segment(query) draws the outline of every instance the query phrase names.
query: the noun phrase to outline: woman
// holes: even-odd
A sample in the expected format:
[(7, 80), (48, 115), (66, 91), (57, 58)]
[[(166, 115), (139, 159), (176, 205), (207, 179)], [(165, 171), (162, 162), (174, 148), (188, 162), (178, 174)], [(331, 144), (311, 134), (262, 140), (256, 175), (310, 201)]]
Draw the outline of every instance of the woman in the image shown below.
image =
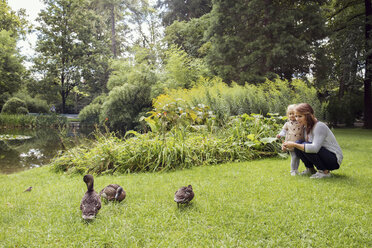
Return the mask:
[[(306, 103), (300, 103), (295, 109), (296, 120), (305, 127), (304, 136), (306, 141), (302, 142), (296, 142), (288, 141), (283, 143), (284, 147), (288, 149), (294, 148), (296, 154), (303, 162), (305, 164), (306, 170), (301, 173), (301, 175), (309, 175), (313, 174), (310, 178), (325, 178), (331, 176), (330, 171), (339, 168), (343, 158), (342, 150), (336, 140), (335, 136), (325, 123), (318, 121), (314, 116), (314, 112), (311, 106)], [(314, 167), (315, 166), (318, 169), (317, 173)]]

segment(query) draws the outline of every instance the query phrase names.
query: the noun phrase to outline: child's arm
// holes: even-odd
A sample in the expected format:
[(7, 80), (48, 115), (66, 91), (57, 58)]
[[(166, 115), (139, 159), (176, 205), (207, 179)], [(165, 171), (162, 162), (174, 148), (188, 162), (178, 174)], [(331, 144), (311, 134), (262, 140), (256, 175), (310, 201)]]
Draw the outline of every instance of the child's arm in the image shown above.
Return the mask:
[(287, 123), (286, 122), (283, 126), (283, 127), (279, 134), (276, 135), (278, 136), (276, 136), (278, 139), (282, 137), (285, 137), (288, 129), (287, 127)]

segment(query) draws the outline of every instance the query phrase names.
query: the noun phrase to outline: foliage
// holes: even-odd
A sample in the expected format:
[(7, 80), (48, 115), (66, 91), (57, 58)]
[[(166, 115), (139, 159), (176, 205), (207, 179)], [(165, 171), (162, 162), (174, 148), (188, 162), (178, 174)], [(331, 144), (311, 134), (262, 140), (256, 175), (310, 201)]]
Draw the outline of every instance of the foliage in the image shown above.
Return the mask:
[[(8, 114), (27, 114), (28, 112), (26, 103), (22, 100), (18, 98), (14, 97), (12, 97), (5, 103), (2, 109), (2, 112), (0, 113)], [(26, 113), (25, 112), (24, 110), (26, 110)]]
[(283, 79), (291, 80), (294, 76), (301, 77), (308, 73), (312, 63), (311, 56), (321, 39), (325, 38), (324, 27), (324, 19), (321, 14), (319, 0), (307, 1), (305, 5), (302, 1), (265, 1), (257, 0), (249, 1), (249, 5), (245, 0), (232, 1), (214, 0), (211, 15), (211, 23), (207, 33), (208, 39), (211, 43), (211, 47), (207, 55), (207, 61), (213, 71), (227, 83), (234, 81), (242, 85), (246, 82), (255, 83), (263, 82), (266, 78), (273, 79), (277, 74)]
[(191, 88), (194, 83), (202, 77), (207, 77), (212, 75), (203, 60), (189, 56), (186, 52), (175, 46), (171, 46), (165, 53), (165, 59), (164, 71), (156, 85), (153, 88), (153, 98), (163, 93), (165, 89)]
[[(89, 85), (108, 78), (104, 70), (108, 68), (107, 64), (110, 53), (108, 51), (107, 40), (102, 36), (100, 27), (95, 25), (99, 23), (98, 18), (93, 11), (88, 11), (88, 1), (84, 0), (52, 0), (46, 2), (46, 8), (40, 12), (38, 20), (41, 25), (37, 28), (40, 34), (36, 47), (37, 56), (34, 60), (35, 65), (34, 69), (43, 76), (41, 80), (50, 85), (54, 85), (61, 98), (62, 113), (66, 113), (66, 103), (70, 94), (76, 86), (81, 87), (77, 90), (84, 91)], [(96, 75), (96, 79), (92, 78), (92, 74)], [(95, 68), (99, 69), (97, 72)]]
[(25, 102), (30, 113), (49, 113), (50, 111), (50, 109), (47, 103), (47, 101), (40, 98), (40, 95), (37, 95), (33, 97), (23, 90), (21, 90), (14, 94), (15, 97), (17, 97)]
[[(98, 133), (96, 142), (91, 146), (75, 147), (53, 161), (53, 167), (57, 170), (82, 173), (112, 173), (116, 171), (122, 173), (144, 171), (165, 171), (196, 166), (216, 164), (232, 161), (245, 161), (260, 157), (275, 156), (280, 151), (280, 145), (275, 136), (282, 125), (282, 119), (274, 116), (268, 118), (258, 115), (247, 115), (231, 118), (227, 128), (219, 131), (213, 128), (203, 127), (203, 125), (191, 126), (186, 120), (173, 126), (167, 122), (167, 115), (159, 112), (159, 114), (163, 114), (163, 118), (149, 118), (154, 122), (158, 121), (167, 123), (168, 131), (154, 129), (152, 133), (140, 134), (133, 131), (127, 132), (127, 138), (123, 140), (111, 134), (105, 136)], [(188, 115), (171, 113), (170, 118), (187, 119), (194, 122), (198, 119), (190, 110)], [(152, 116), (159, 116), (157, 113)]]
[(208, 13), (212, 10), (212, 0), (190, 0), (186, 1), (182, 0), (158, 0), (158, 7), (164, 8), (165, 10), (161, 15), (162, 21), (165, 26), (169, 26), (176, 21), (189, 21), (200, 17)]
[(22, 115), (10, 114), (12, 115), (6, 114), (0, 114), (0, 127), (3, 128), (25, 127), (31, 127), (35, 126), (35, 121), (36, 117), (31, 115)]
[(360, 97), (361, 93), (356, 94), (345, 92), (344, 96), (340, 100), (338, 96), (331, 97), (329, 103), (327, 107), (328, 118), (330, 122), (334, 125), (339, 124), (345, 124), (348, 126), (353, 126), (356, 117), (362, 116), (363, 110), (363, 99)]
[(146, 85), (123, 84), (125, 85), (119, 87), (115, 87), (109, 94), (107, 99), (102, 106), (102, 110), (100, 116), (100, 123), (105, 123), (111, 130), (122, 131), (124, 132), (129, 130), (133, 130), (138, 124), (139, 118), (139, 114), (143, 112), (145, 108), (149, 108), (151, 106), (150, 93), (150, 88)]
[(195, 18), (187, 22), (185, 21), (175, 21), (169, 26), (165, 29), (165, 35), (164, 40), (170, 48), (173, 44), (174, 45), (178, 46), (190, 56), (198, 58), (205, 56), (206, 51), (203, 50), (203, 47), (208, 46), (204, 38), (205, 30), (207, 30), (210, 24), (210, 15), (207, 14), (199, 18)]
[(218, 78), (207, 79), (202, 77), (191, 89), (178, 89), (168, 90), (166, 96), (162, 95), (155, 99), (155, 107), (168, 105), (173, 101), (177, 101), (177, 106), (186, 109), (194, 107), (200, 104), (208, 106), (215, 116), (215, 119), (219, 126), (224, 125), (230, 116), (239, 115), (246, 113), (260, 113), (265, 116), (269, 113), (279, 113), (284, 116), (286, 108), (289, 104), (307, 102), (312, 105), (318, 118), (325, 119), (325, 104), (321, 104), (318, 98), (316, 90), (300, 80), (294, 80), (291, 82), (284, 80), (277, 79), (273, 81), (268, 80), (264, 83), (258, 86), (246, 84), (244, 87), (237, 84), (233, 84), (229, 86), (224, 83)]
[(4, 113), (0, 114), (0, 127), (5, 128), (25, 127), (29, 128), (40, 127), (60, 127), (66, 125), (67, 125), (67, 119), (66, 117), (54, 114), (50, 115), (35, 115), (13, 114), (2, 114)]
[(98, 124), (99, 122), (99, 117), (101, 113), (101, 111), (102, 105), (99, 103), (91, 103), (82, 109), (79, 114), (79, 117), (81, 125), (87, 125)]
[(67, 125), (67, 117), (53, 113), (54, 114), (46, 115), (37, 115), (35, 121), (35, 126), (40, 127), (62, 127), (66, 125)]
[[(3, 94), (12, 94), (19, 89), (22, 82), (22, 78), (24, 73), (24, 68), (22, 64), (22, 59), (19, 54), (16, 48), (16, 39), (12, 37), (12, 31), (1, 30), (0, 26), (0, 96), (6, 96)], [(1, 101), (0, 103), (0, 109), (2, 106)]]

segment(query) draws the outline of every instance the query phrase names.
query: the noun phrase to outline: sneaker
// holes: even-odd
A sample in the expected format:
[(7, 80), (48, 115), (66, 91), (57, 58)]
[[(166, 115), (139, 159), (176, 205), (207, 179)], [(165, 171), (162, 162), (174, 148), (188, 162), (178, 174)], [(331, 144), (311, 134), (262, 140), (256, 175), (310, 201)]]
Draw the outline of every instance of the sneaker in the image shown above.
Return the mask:
[(330, 172), (326, 174), (327, 173), (325, 173), (321, 170), (320, 169), (317, 173), (313, 174), (310, 178), (327, 178), (331, 177), (331, 173)]
[(299, 173), (298, 170), (293, 170), (290, 172), (291, 176), (295, 176), (300, 174)]
[(302, 176), (315, 174), (316, 172), (314, 168), (306, 168), (305, 170), (300, 173), (301, 176), (302, 174)]

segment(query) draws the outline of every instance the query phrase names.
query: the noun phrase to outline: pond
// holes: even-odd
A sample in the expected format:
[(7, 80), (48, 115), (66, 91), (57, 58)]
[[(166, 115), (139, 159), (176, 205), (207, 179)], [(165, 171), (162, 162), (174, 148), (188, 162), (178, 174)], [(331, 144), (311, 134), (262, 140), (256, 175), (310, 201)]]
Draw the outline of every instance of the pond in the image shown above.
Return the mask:
[(68, 147), (71, 147), (78, 143), (78, 139), (88, 137), (88, 134), (93, 130), (89, 129), (69, 129), (63, 130), (63, 136), (60, 130), (49, 128), (44, 128), (42, 129), (0, 129), (0, 174), (9, 174), (45, 165), (49, 163), (51, 159), (57, 155), (64, 147), (68, 142)]

